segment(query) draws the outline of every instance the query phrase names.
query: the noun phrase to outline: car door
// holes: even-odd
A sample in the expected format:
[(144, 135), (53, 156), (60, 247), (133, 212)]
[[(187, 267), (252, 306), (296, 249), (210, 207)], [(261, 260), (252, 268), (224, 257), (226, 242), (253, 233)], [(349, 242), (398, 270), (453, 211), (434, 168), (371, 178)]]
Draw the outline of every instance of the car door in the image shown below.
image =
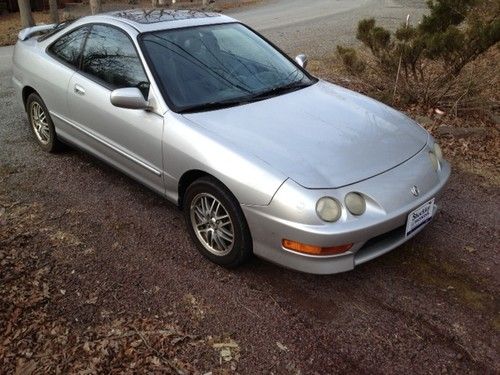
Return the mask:
[(88, 30), (88, 26), (81, 26), (64, 34), (46, 48), (46, 52), (53, 59), (41, 60), (36, 68), (44, 73), (38, 75), (40, 82), (34, 86), (39, 92), (51, 114), (57, 133), (64, 138), (68, 138), (75, 135), (73, 128), (63, 120), (68, 116), (67, 95), (67, 91), (70, 80), (74, 74), (79, 64), (80, 56)]
[(151, 111), (119, 108), (111, 105), (110, 98), (111, 90), (127, 87), (138, 87), (147, 99), (149, 94), (149, 81), (131, 38), (122, 30), (115, 26), (100, 24), (93, 24), (90, 29), (82, 52), (80, 68), (71, 78), (68, 88), (68, 106), (73, 124), (81, 133), (80, 140), (87, 149), (158, 192), (164, 193), (162, 178), (162, 159), (161, 140), (163, 129), (163, 117)]

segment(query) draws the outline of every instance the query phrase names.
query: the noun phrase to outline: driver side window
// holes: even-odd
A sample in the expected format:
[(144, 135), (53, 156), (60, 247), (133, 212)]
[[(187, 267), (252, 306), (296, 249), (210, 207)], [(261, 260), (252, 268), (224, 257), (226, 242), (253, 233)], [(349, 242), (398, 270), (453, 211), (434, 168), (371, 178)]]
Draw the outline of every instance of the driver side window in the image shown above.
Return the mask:
[(102, 25), (93, 25), (89, 32), (88, 37), (83, 52), (81, 70), (88, 75), (96, 79), (108, 88), (113, 89), (128, 87), (138, 87), (142, 92), (146, 99), (147, 98), (149, 87), (149, 83), (140, 59), (132, 42), (126, 34), (114, 27)]

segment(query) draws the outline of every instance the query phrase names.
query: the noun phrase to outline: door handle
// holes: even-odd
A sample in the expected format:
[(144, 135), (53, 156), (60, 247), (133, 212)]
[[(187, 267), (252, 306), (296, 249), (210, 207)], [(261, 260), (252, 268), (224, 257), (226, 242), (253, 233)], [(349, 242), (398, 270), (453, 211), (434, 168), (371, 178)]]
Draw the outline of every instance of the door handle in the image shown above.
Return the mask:
[(85, 95), (85, 90), (84, 88), (77, 84), (75, 84), (74, 88), (74, 92), (79, 95)]

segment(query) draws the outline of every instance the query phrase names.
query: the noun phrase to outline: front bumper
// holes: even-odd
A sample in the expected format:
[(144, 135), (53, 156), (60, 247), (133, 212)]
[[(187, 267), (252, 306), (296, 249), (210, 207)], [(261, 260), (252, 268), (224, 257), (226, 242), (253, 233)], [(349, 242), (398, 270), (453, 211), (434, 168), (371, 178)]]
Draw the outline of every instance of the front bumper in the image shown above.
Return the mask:
[[(419, 154), (396, 168), (361, 182), (337, 189), (306, 189), (288, 179), (278, 191), (269, 206), (244, 206), (243, 209), (252, 234), (255, 255), (285, 267), (304, 272), (316, 274), (331, 274), (351, 270), (356, 266), (388, 252), (404, 243), (421, 231), (422, 227), (406, 237), (405, 228), (408, 214), (433, 198), (438, 198), (452, 171), (447, 161), (443, 160), (437, 173), (430, 165), (428, 151), (425, 147)], [(321, 196), (335, 196), (341, 203), (346, 194), (353, 191), (363, 193), (367, 201), (367, 211), (357, 218), (345, 211), (337, 223), (327, 223), (320, 221), (314, 210), (315, 204)], [(353, 243), (353, 247), (347, 252), (339, 255), (325, 256), (308, 255), (288, 250), (282, 247), (283, 238), (307, 244), (326, 247)], [(418, 197), (413, 196), (411, 189), (416, 184), (421, 192)], [(438, 210), (436, 203), (433, 208), (433, 218)]]

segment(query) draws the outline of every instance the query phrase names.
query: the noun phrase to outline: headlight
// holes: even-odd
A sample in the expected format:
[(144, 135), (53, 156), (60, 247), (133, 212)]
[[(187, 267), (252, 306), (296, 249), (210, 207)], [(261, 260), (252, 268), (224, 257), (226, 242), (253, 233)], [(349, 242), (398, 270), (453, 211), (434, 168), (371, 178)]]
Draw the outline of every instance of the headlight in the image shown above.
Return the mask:
[(435, 155), (439, 161), (443, 159), (443, 154), (440, 146), (436, 143), (434, 143), (434, 153)]
[(341, 216), (341, 207), (339, 203), (336, 199), (329, 197), (324, 197), (319, 199), (316, 205), (316, 211), (319, 217), (323, 220), (329, 222), (334, 222), (338, 220)]
[(351, 192), (346, 195), (345, 199), (345, 203), (348, 210), (354, 215), (361, 215), (365, 212), (366, 208), (366, 204), (365, 200), (361, 195), (357, 193)]

